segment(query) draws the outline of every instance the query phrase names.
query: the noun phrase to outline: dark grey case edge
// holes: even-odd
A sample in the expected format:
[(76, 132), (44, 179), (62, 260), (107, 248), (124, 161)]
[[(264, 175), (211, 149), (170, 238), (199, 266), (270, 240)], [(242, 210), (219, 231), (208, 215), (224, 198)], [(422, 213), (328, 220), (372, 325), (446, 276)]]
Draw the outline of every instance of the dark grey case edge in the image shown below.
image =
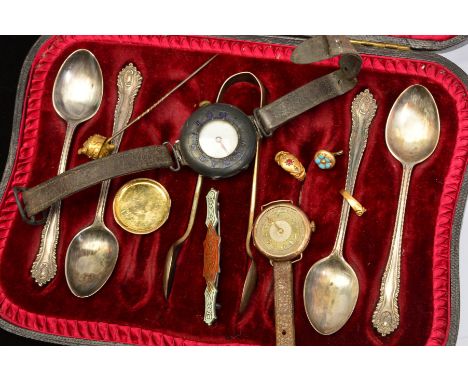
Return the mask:
[[(402, 44), (406, 40), (411, 47), (418, 50), (408, 51), (401, 51), (393, 49), (380, 49), (363, 46), (357, 46), (359, 52), (372, 55), (380, 55), (413, 59), (421, 59), (436, 62), (441, 64), (451, 71), (468, 87), (468, 76), (462, 69), (447, 59), (434, 53), (430, 53), (422, 50), (446, 50), (466, 43), (468, 39), (464, 36), (458, 36), (444, 42), (431, 42), (418, 40), (414, 41), (399, 38), (391, 38), (383, 36), (349, 36), (358, 39), (368, 39), (376, 41)], [(459, 244), (463, 215), (468, 194), (468, 172), (466, 170), (457, 202), (453, 225), (451, 243), (451, 318), (447, 345), (455, 345), (457, 340), (460, 316), (459, 256)], [(25, 91), (29, 76), (30, 68), (38, 50), (49, 37), (45, 36), (40, 38), (32, 48), (24, 61), (17, 89), (12, 132), (8, 157), (0, 185), (0, 200), (1, 200), (12, 171), (17, 149), (20, 125), (23, 108)], [(0, 318), (0, 328), (17, 335), (36, 340), (63, 345), (118, 345), (115, 343), (80, 339), (41, 333), (16, 326)], [(303, 41), (305, 37), (295, 36), (225, 36), (231, 38), (275, 44), (281, 44), (296, 45)]]

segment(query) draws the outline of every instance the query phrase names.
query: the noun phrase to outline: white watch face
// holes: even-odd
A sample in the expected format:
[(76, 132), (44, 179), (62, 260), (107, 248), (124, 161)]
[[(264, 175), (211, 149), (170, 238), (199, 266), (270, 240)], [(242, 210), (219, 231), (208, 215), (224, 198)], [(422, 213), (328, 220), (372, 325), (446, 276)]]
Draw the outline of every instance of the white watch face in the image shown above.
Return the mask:
[(290, 240), (292, 233), (292, 228), (290, 224), (285, 220), (280, 220), (273, 222), (273, 223), (270, 227), (269, 232), (270, 238), (279, 243), (286, 242), (284, 241)]
[(223, 120), (212, 120), (204, 125), (201, 130), (199, 136), (199, 145), (205, 154), (213, 158), (223, 158), (228, 156), (234, 152), (239, 142), (239, 138), (236, 129), (229, 123)]

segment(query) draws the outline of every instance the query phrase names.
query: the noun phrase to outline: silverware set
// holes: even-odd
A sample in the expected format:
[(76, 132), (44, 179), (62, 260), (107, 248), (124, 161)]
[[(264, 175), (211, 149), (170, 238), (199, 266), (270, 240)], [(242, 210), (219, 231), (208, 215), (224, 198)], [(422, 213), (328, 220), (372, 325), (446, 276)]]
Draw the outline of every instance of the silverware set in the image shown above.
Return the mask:
[[(389, 151), (403, 165), (403, 172), (394, 230), (387, 263), (382, 278), (379, 300), (372, 317), (373, 326), (383, 336), (390, 334), (399, 327), (399, 313), (398, 298), (400, 287), (400, 268), (404, 226), (405, 209), (411, 175), (414, 166), (426, 160), (434, 151), (438, 143), (440, 132), (440, 124), (437, 106), (429, 90), (422, 85), (413, 85), (402, 92), (394, 104), (388, 116), (385, 131), (386, 144)], [(350, 207), (344, 199), (337, 237), (331, 254), (313, 265), (307, 274), (304, 286), (304, 303), (307, 315), (312, 326), (321, 334), (330, 335), (342, 328), (349, 319), (355, 307), (359, 293), (359, 283), (353, 268), (343, 259), (343, 249), (346, 228)], [(345, 190), (352, 194), (360, 161), (366, 146), (369, 125), (374, 117), (377, 106), (371, 94), (366, 90), (355, 98), (352, 107), (352, 119), (353, 123), (350, 140), (348, 170)]]

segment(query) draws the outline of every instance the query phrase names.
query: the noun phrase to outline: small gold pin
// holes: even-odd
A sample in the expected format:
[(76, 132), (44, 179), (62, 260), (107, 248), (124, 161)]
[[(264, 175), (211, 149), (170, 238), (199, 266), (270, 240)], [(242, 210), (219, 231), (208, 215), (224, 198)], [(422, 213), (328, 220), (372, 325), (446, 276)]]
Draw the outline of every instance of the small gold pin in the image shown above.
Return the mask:
[(275, 156), (275, 160), (278, 164), (280, 166), (294, 177), (300, 181), (304, 181), (306, 174), (304, 167), (300, 161), (292, 154), (288, 152), (284, 151), (279, 151)]
[(339, 156), (343, 154), (343, 150), (341, 150), (337, 152), (330, 152), (326, 150), (320, 150), (316, 152), (314, 157), (314, 161), (320, 169), (326, 170), (330, 169), (334, 167), (336, 162), (335, 156)]

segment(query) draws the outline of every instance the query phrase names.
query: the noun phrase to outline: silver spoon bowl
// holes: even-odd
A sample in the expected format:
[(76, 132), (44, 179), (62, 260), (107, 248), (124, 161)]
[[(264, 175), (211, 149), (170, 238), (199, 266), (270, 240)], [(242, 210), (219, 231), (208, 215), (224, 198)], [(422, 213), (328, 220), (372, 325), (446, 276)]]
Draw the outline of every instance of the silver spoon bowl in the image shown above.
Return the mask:
[(96, 223), (78, 233), (73, 239), (67, 251), (66, 264), (66, 276), (68, 285), (73, 294), (79, 297), (89, 297), (98, 291), (106, 282), (112, 273), (117, 260), (117, 254), (119, 250), (118, 241), (114, 235), (106, 226)]
[(440, 134), (440, 121), (437, 106), (431, 94), (428, 89), (421, 85), (413, 85), (408, 88), (398, 97), (390, 112), (387, 122), (385, 135), (387, 146), (392, 155), (405, 166), (413, 166), (426, 160), (434, 151), (438, 143)]
[(307, 303), (307, 314), (311, 324), (320, 334), (327, 335), (334, 333), (346, 323), (354, 309), (356, 304), (359, 292), (359, 285), (357, 277), (352, 267), (336, 252), (316, 263), (307, 276), (308, 287), (304, 288), (304, 301), (313, 303)]
[(103, 92), (103, 81), (101, 69), (95, 57), (88, 50), (80, 49), (69, 56), (62, 66), (53, 88), (53, 104), (56, 111), (61, 117), (68, 122), (74, 121), (79, 123), (88, 120), (96, 114), (100, 106)]

